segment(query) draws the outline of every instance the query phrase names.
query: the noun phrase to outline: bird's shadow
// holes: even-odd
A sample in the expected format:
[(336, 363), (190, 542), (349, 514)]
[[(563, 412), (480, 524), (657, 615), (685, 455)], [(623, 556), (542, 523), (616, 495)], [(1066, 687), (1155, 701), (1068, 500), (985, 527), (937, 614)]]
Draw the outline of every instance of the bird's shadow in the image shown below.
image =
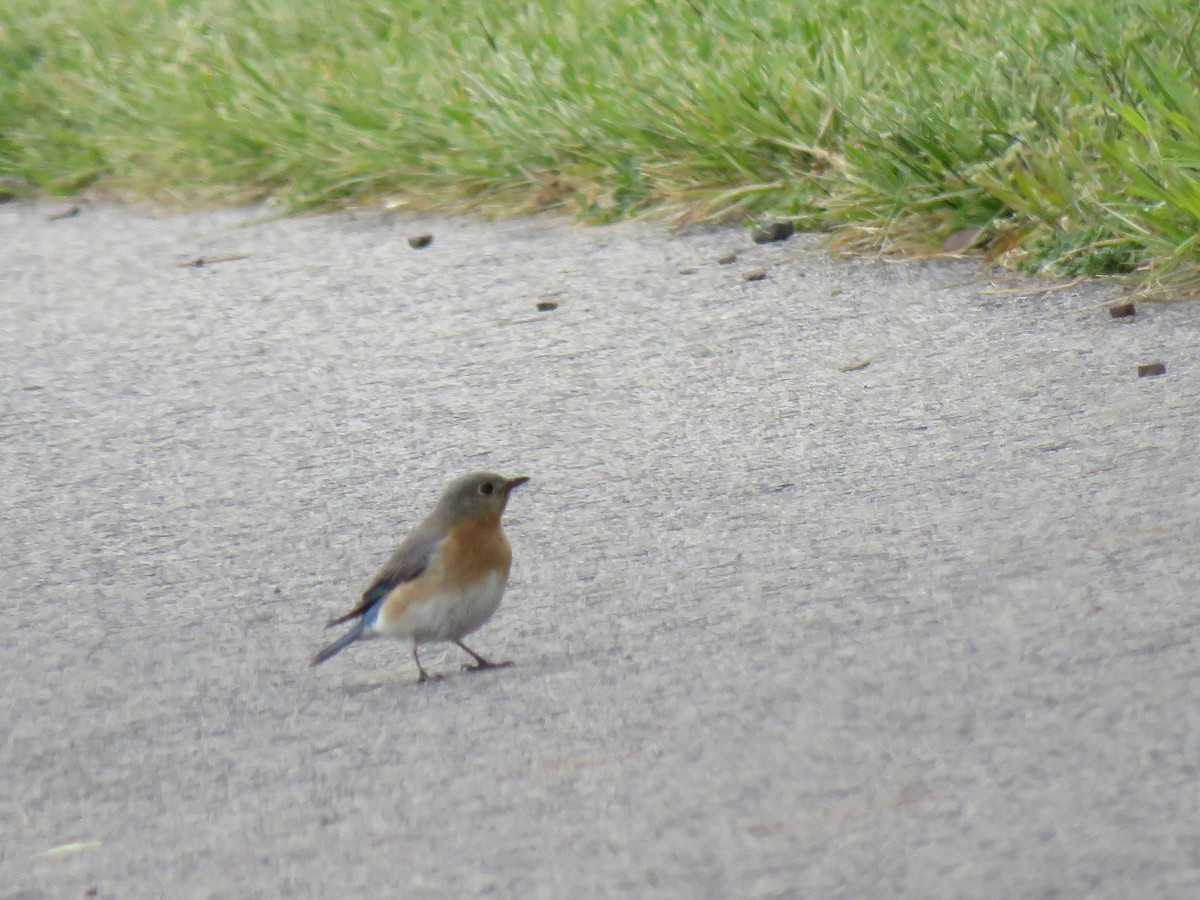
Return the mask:
[(395, 688), (430, 689), (442, 684), (456, 683), (463, 678), (483, 673), (492, 674), (512, 667), (510, 666), (498, 666), (481, 669), (465, 666), (461, 670), (433, 673), (426, 681), (419, 681), (416, 673), (405, 671), (386, 672), (360, 680), (343, 684), (340, 689), (342, 693), (348, 696), (356, 696), (384, 688)]

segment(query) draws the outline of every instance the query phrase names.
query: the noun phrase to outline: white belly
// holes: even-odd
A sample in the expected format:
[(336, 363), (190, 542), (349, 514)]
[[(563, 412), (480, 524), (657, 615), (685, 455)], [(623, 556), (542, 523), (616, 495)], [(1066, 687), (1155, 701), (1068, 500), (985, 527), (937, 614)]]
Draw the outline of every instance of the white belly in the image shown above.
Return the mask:
[(377, 625), (379, 633), (386, 636), (412, 639), (416, 644), (433, 642), (458, 640), (476, 630), (491, 618), (500, 603), (507, 581), (507, 573), (496, 572), (464, 591), (438, 593), (411, 607), (396, 621)]

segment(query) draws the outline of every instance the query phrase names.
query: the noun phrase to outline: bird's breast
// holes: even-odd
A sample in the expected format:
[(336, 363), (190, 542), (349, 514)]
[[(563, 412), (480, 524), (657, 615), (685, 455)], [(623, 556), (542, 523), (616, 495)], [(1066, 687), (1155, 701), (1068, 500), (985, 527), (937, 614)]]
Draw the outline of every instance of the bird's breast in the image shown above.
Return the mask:
[(511, 547), (497, 519), (490, 518), (473, 521), (452, 529), (447, 535), (438, 554), (448, 580), (468, 585), (481, 581), (495, 572), (501, 572), (505, 580), (511, 566)]
[(497, 523), (479, 522), (459, 527), (447, 534), (425, 573), (413, 582), (398, 587), (386, 600), (376, 627), (379, 633), (410, 638), (419, 643), (435, 641), (457, 640), (479, 628), (493, 615), (503, 596), (511, 564), (511, 547)]
[(446, 583), (439, 589), (432, 591), (420, 601), (410, 604), (399, 617), (381, 624), (380, 631), (391, 636), (411, 638), (418, 643), (457, 640), (476, 630), (489, 620), (499, 605), (506, 585), (507, 572), (496, 570), (474, 583), (453, 585)]

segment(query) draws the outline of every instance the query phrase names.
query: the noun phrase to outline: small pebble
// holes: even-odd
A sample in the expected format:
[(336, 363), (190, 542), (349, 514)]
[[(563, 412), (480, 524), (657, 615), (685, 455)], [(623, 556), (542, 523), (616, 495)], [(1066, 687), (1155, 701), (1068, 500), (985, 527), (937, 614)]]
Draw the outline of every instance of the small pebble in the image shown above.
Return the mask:
[(970, 248), (982, 231), (980, 226), (969, 226), (958, 230), (946, 238), (942, 246), (943, 253), (958, 253)]
[(765, 279), (766, 273), (764, 269), (760, 268), (756, 268), (747, 271), (743, 273), (743, 276), (746, 281), (757, 281)]
[(554, 301), (546, 300), (537, 302), (536, 307), (539, 312), (545, 312), (552, 311), (558, 308), (558, 303)]
[(0, 176), (0, 202), (7, 202), (32, 193), (34, 189), (34, 185), (17, 176)]
[(408, 239), (409, 246), (414, 249), (423, 249), (429, 246), (433, 240), (432, 234), (426, 233), (410, 236)]
[(1153, 363), (1138, 366), (1138, 377), (1154, 377), (1166, 374), (1166, 366), (1162, 363)]
[(72, 218), (79, 215), (82, 211), (82, 207), (78, 205), (70, 205), (55, 212), (47, 216), (47, 221), (57, 221)]
[(776, 221), (755, 230), (752, 235), (753, 241), (758, 244), (785, 241), (794, 234), (794, 225), (789, 221)]

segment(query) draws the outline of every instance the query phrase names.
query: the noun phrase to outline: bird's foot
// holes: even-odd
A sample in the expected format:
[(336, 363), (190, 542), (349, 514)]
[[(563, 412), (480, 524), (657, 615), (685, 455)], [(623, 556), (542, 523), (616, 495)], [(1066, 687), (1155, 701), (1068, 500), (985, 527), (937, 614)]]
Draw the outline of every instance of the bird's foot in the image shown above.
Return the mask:
[(496, 663), (481, 659), (476, 664), (462, 664), (462, 671), (476, 672), (489, 669), (498, 669), (511, 667), (516, 664), (512, 661), (504, 661)]
[(446, 677), (442, 674), (429, 675), (426, 671), (421, 669), (417, 681), (418, 684), (434, 681), (439, 681)]

